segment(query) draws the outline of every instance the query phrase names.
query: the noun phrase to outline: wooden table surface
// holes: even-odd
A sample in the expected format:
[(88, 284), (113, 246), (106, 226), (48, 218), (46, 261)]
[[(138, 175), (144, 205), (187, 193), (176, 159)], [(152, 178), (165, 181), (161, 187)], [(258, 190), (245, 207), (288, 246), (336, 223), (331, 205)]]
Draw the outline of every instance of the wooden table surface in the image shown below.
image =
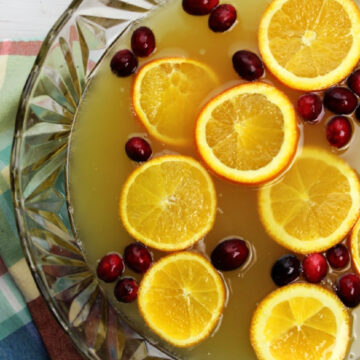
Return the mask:
[(0, 0), (0, 40), (10, 39), (13, 40), (42, 40), (46, 35), (49, 30), (54, 23), (71, 2), (71, 0)]

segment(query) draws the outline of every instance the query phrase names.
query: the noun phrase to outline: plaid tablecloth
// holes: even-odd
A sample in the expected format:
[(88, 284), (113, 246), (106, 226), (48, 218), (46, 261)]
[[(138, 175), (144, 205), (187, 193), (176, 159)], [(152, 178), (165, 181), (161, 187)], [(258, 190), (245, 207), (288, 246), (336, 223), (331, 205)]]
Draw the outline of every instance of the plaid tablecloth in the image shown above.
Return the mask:
[(12, 204), (9, 176), (9, 164), (15, 118), (20, 95), (37, 53), (41, 45), (41, 41), (0, 41), (0, 360), (40, 360), (44, 359), (67, 360), (77, 360), (82, 358), (75, 349), (69, 339), (52, 316), (38, 291), (24, 257), (17, 234)]

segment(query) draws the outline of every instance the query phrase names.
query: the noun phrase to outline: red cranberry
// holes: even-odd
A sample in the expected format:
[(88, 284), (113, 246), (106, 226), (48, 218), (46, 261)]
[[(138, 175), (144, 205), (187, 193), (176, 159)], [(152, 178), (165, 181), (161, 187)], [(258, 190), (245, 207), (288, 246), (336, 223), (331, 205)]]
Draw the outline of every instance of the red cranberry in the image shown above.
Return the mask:
[(353, 92), (359, 96), (360, 96), (360, 69), (358, 70), (357, 70), (351, 74), (347, 81), (347, 84)]
[(225, 271), (229, 271), (234, 270), (238, 268), (243, 265), (247, 258), (249, 254), (249, 250), (246, 242), (240, 239), (228, 239), (218, 244), (212, 252), (211, 255), (211, 261), (215, 268), (219, 270)]
[(145, 246), (140, 243), (132, 243), (125, 248), (124, 253), (124, 259), (125, 263), (129, 268), (138, 273), (144, 273), (148, 270), (152, 263), (152, 257), (149, 251)]
[(126, 142), (125, 149), (126, 153), (131, 160), (138, 162), (142, 162), (148, 160), (152, 154), (152, 150), (150, 145), (147, 141), (142, 138), (138, 137), (133, 137)]
[(111, 253), (106, 255), (100, 260), (100, 261), (97, 267), (97, 274), (98, 278), (106, 282), (112, 282), (116, 280), (123, 272), (124, 270), (124, 266), (123, 261), (120, 255), (115, 253)]
[(136, 281), (132, 278), (124, 278), (120, 280), (119, 280), (116, 285), (114, 289), (114, 294), (116, 298), (119, 302), (129, 303), (134, 301), (137, 297), (138, 289), (138, 285)]
[(357, 105), (357, 99), (353, 92), (346, 88), (342, 87), (334, 87), (329, 90), (325, 93), (324, 100), (324, 105), (331, 111), (336, 114), (348, 114), (352, 113), (355, 109)]
[(311, 283), (318, 283), (326, 276), (328, 269), (327, 261), (323, 255), (319, 253), (314, 253), (305, 257), (303, 261), (303, 274), (306, 280)]
[(346, 246), (342, 244), (339, 244), (327, 250), (326, 255), (328, 261), (331, 266), (336, 269), (340, 269), (346, 267), (348, 264), (350, 259), (349, 252)]
[(298, 258), (293, 255), (289, 254), (285, 255), (276, 261), (272, 268), (271, 272), (271, 276), (274, 282), (278, 286), (283, 286), (288, 284), (295, 280), (299, 277), (300, 273), (300, 262)]
[(310, 123), (314, 123), (320, 120), (320, 116), (323, 111), (323, 106), (321, 98), (318, 95), (311, 93), (301, 96), (298, 100), (296, 109), (299, 114), (305, 121)]
[(230, 28), (234, 23), (236, 20), (237, 15), (236, 10), (232, 5), (226, 4), (222, 4), (215, 8), (211, 13), (209, 19), (209, 28), (215, 32), (224, 32)]
[(129, 76), (135, 72), (137, 68), (138, 64), (138, 61), (136, 57), (130, 50), (125, 49), (117, 52), (113, 57), (110, 64), (111, 69), (113, 73), (119, 77), (125, 77)]
[(210, 13), (212, 9), (218, 5), (219, 1), (220, 0), (183, 0), (182, 3), (183, 8), (188, 14), (193, 15), (206, 15)]
[(328, 141), (330, 145), (337, 148), (341, 148), (348, 144), (351, 138), (353, 132), (352, 127), (350, 120), (346, 117), (342, 116), (336, 116), (330, 120), (327, 125), (326, 132), (326, 136)]
[(360, 279), (357, 275), (353, 274), (347, 274), (343, 276), (338, 280), (337, 289), (337, 293), (339, 297), (346, 306), (351, 308), (357, 306), (360, 302)]
[(134, 53), (136, 55), (140, 57), (146, 57), (148, 56), (154, 51), (155, 47), (155, 37), (152, 31), (152, 30), (147, 27), (143, 26), (136, 29), (133, 33), (131, 39), (131, 46)]
[(232, 58), (233, 67), (240, 77), (248, 81), (252, 81), (257, 79), (261, 77), (264, 73), (264, 67), (263, 63), (259, 57), (255, 53), (245, 50), (240, 50), (235, 53)]

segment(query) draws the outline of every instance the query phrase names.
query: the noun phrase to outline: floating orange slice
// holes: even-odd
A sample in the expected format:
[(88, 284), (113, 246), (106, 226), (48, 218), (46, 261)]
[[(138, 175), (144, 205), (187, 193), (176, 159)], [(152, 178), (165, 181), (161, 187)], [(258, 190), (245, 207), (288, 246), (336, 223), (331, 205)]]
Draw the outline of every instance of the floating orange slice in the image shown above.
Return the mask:
[(145, 275), (139, 287), (138, 303), (141, 314), (150, 328), (169, 343), (179, 347), (187, 347), (195, 344), (208, 337), (218, 322), (222, 313), (225, 301), (225, 291), (223, 281), (211, 264), (202, 256), (189, 252), (180, 252), (163, 258), (152, 266)]
[(360, 184), (356, 173), (343, 160), (327, 151), (313, 147), (305, 147), (291, 168), (279, 181), (272, 185), (262, 187), (259, 191), (259, 210), (261, 219), (267, 231), (273, 239), (283, 246), (293, 251), (305, 254), (324, 251), (341, 241), (350, 231), (354, 225), (360, 213)]
[(284, 94), (272, 86), (257, 82), (259, 83), (244, 84), (229, 89), (214, 98), (204, 107), (199, 116), (196, 125), (196, 142), (200, 154), (208, 166), (216, 173), (222, 177), (238, 183), (249, 184), (257, 184), (266, 182), (278, 176), (289, 164), (293, 158), (297, 148), (298, 138), (298, 131), (296, 117), (292, 104)]
[(341, 360), (345, 358), (350, 338), (351, 324), (348, 312), (336, 295), (318, 285), (298, 283), (278, 289), (266, 297), (258, 306), (253, 316), (250, 333), (252, 345), (259, 360), (283, 360), (288, 359), (305, 360)]
[(194, 125), (199, 106), (206, 97), (218, 84), (218, 80), (213, 70), (203, 63), (191, 59), (174, 57), (155, 60), (142, 67), (136, 76), (133, 87), (132, 99), (134, 109), (138, 117), (151, 135), (161, 142), (171, 145), (189, 145), (193, 140), (193, 133)]
[(189, 157), (176, 155), (170, 155), (153, 159), (136, 169), (128, 178), (122, 191), (120, 203), (120, 216), (127, 231), (136, 239), (151, 247), (165, 251), (181, 250), (191, 246), (205, 235), (212, 227), (215, 219), (216, 207), (216, 195), (214, 185), (207, 171), (195, 160)]
[(285, 84), (293, 88), (307, 91), (327, 88), (337, 83), (346, 77), (357, 64), (360, 57), (360, 11), (353, 0), (273, 0), (261, 19), (258, 36), (260, 51), (265, 64), (274, 75)]

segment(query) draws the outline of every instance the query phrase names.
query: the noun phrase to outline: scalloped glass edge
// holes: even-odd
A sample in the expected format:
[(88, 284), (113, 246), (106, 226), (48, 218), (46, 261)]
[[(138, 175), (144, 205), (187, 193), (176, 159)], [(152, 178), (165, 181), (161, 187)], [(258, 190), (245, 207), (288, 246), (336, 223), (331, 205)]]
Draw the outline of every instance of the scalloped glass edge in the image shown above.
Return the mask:
[(95, 276), (87, 267), (80, 244), (76, 239), (72, 225), (66, 187), (66, 170), (68, 143), (73, 120), (76, 116), (77, 106), (96, 65), (117, 37), (134, 21), (142, 17), (163, 1), (157, 0), (74, 0), (50, 30), (42, 45), (21, 95), (16, 119), (10, 166), (11, 187), (17, 228), (24, 253), (36, 283), (50, 310), (82, 355), (89, 359), (128, 359), (135, 360), (168, 358), (135, 333), (124, 323), (103, 294)]

